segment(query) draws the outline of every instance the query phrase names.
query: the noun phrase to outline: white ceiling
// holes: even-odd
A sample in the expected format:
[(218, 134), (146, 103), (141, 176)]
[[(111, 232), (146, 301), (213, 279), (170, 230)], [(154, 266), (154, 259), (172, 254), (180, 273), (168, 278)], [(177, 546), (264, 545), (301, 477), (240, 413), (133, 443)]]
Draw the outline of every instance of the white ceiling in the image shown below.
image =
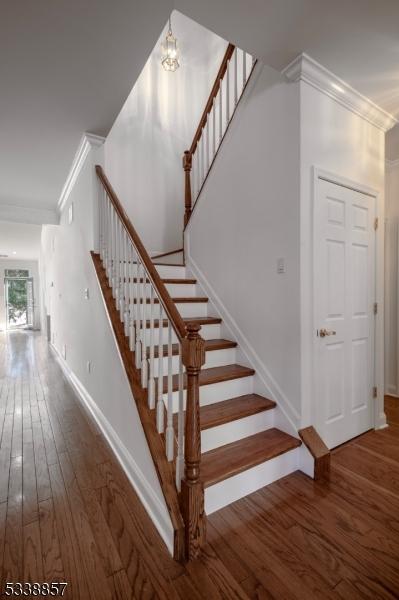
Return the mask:
[(0, 0), (0, 203), (47, 208), (55, 207), (83, 131), (106, 135), (120, 110), (152, 49), (173, 6), (226, 39), (235, 43), (279, 70), (303, 50), (389, 112), (399, 117), (399, 0), (260, 0), (107, 0), (12, 0)]
[(19, 260), (38, 260), (40, 252), (41, 225), (31, 225), (18, 223), (0, 222), (0, 255), (8, 255), (8, 259)]

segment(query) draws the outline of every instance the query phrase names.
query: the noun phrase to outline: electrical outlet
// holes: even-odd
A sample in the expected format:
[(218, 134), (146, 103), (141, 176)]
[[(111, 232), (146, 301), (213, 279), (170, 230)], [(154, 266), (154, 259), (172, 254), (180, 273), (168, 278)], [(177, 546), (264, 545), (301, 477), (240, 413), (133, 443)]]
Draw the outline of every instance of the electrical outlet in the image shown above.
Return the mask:
[(89, 300), (89, 288), (85, 288), (84, 294), (84, 298), (87, 300)]
[(86, 365), (87, 367), (87, 372), (90, 373), (91, 373), (91, 362), (89, 361), (88, 360)]
[(283, 258), (278, 258), (277, 261), (277, 273), (279, 274), (283, 274), (286, 272), (285, 259)]

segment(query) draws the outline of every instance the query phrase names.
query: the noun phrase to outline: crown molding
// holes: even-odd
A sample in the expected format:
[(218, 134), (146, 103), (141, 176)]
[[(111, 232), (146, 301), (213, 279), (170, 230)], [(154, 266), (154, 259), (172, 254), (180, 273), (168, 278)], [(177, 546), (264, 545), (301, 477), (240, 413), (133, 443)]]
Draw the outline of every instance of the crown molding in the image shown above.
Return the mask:
[(47, 224), (59, 224), (59, 219), (55, 210), (39, 208), (34, 208), (21, 206), (2, 204), (0, 202), (0, 221), (19, 223), (40, 225)]
[(399, 168), (399, 159), (392, 160), (388, 159), (385, 160), (386, 168), (389, 170), (397, 168)]
[(395, 118), (372, 101), (360, 93), (344, 81), (306, 54), (302, 53), (283, 69), (282, 73), (290, 80), (294, 82), (303, 81), (317, 89), (378, 128), (385, 132), (392, 128), (398, 122)]
[(64, 185), (57, 205), (60, 213), (62, 211), (67, 201), (88, 154), (92, 148), (96, 148), (102, 146), (105, 140), (104, 137), (88, 133), (84, 133), (81, 140), (74, 158), (68, 175)]

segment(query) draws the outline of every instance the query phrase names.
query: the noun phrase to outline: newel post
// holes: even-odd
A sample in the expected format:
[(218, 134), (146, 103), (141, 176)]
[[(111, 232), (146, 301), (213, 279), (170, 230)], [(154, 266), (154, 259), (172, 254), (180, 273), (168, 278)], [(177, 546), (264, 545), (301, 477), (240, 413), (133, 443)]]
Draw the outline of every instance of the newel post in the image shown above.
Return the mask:
[(187, 392), (185, 430), (185, 471), (181, 489), (181, 497), (183, 518), (185, 523), (186, 555), (187, 560), (197, 558), (205, 541), (206, 528), (204, 508), (204, 492), (203, 485), (200, 479), (201, 441), (199, 401), (199, 374), (202, 366), (205, 362), (205, 343), (199, 334), (200, 325), (190, 322), (187, 326), (188, 336), (183, 342), (183, 363), (186, 369), (187, 377)]
[(191, 182), (192, 156), (191, 151), (185, 151), (183, 158), (183, 166), (185, 173), (185, 208), (184, 223), (184, 227), (186, 226), (190, 218), (192, 210), (192, 205)]

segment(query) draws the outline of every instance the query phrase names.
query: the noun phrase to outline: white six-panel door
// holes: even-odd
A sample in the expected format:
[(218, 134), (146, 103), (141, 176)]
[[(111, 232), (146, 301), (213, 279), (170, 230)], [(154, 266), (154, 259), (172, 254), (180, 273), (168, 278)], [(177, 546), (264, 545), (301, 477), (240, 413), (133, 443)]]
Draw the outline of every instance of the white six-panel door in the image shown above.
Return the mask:
[(315, 338), (314, 351), (315, 393), (317, 430), (330, 449), (370, 429), (373, 425), (374, 352), (375, 320), (374, 312), (375, 292), (375, 230), (376, 198), (319, 178), (317, 182), (314, 209), (314, 332)]

